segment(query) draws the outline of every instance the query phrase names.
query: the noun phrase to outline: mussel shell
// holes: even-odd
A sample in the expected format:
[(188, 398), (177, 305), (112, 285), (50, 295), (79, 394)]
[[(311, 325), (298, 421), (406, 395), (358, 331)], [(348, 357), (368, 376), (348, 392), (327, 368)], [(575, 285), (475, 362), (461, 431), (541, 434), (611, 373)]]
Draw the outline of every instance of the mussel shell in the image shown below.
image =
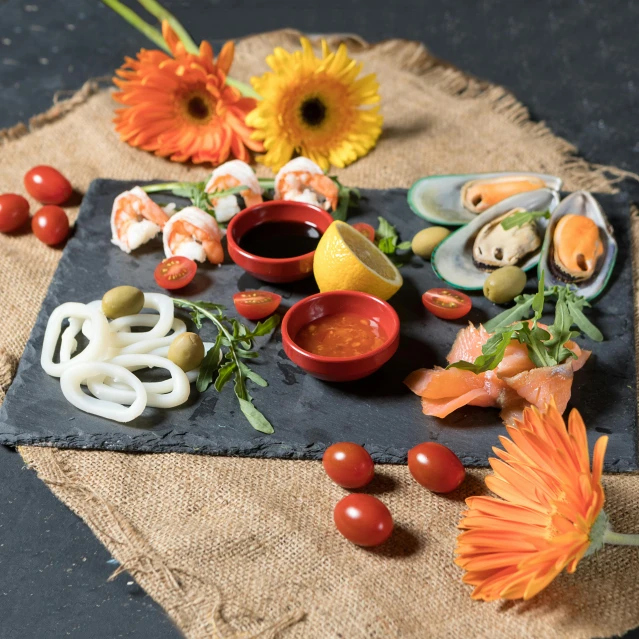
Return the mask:
[(543, 180), (549, 189), (557, 191), (561, 188), (562, 180), (555, 176), (530, 172), (519, 171), (517, 172), (503, 172), (455, 175), (431, 176), (416, 181), (411, 187), (408, 193), (408, 202), (410, 207), (415, 214), (434, 224), (452, 226), (460, 226), (477, 219), (478, 215), (467, 210), (463, 205), (461, 199), (461, 192), (465, 184), (471, 181), (512, 176), (530, 176), (537, 177)]
[[(482, 290), (484, 282), (489, 273), (477, 267), (473, 260), (473, 247), (475, 239), (481, 228), (512, 209), (521, 208), (528, 211), (547, 210), (553, 211), (559, 202), (559, 196), (556, 191), (549, 189), (539, 189), (510, 197), (478, 215), (468, 224), (457, 230), (441, 242), (431, 257), (431, 264), (438, 277), (454, 288), (465, 290)], [(520, 266), (523, 270), (529, 270), (537, 265), (539, 258), (539, 251), (525, 259)], [(541, 233), (543, 234), (547, 220), (543, 219), (537, 221)]]
[[(546, 287), (569, 284), (575, 287), (580, 295), (590, 301), (603, 292), (608, 282), (614, 267), (618, 250), (612, 227), (599, 204), (589, 192), (583, 191), (577, 191), (563, 199), (553, 212), (547, 226), (538, 266), (538, 276), (545, 270), (545, 283)], [(589, 280), (583, 281), (569, 282), (567, 277), (561, 274), (552, 263), (554, 249), (553, 242), (555, 228), (559, 220), (566, 214), (585, 215), (594, 221), (599, 228), (604, 250), (603, 254), (599, 259), (593, 275)]]

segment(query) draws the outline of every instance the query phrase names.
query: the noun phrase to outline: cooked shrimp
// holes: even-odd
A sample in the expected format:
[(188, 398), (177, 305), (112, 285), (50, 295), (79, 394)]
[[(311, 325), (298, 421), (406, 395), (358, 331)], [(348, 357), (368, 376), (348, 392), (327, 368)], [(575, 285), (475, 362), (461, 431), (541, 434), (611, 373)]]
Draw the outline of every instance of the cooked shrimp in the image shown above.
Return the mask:
[(233, 160), (225, 163), (213, 171), (210, 179), (205, 188), (206, 192), (212, 193), (243, 185), (247, 186), (247, 189), (235, 195), (231, 195), (220, 198), (211, 197), (211, 202), (214, 208), (218, 222), (227, 222), (240, 211), (246, 208), (262, 202), (262, 190), (255, 174), (249, 165), (239, 160)]
[(158, 205), (139, 187), (134, 188), (119, 195), (114, 201), (111, 218), (112, 242), (124, 251), (128, 253), (154, 238), (166, 224), (169, 218), (165, 211)]
[(325, 175), (319, 166), (306, 157), (298, 157), (287, 163), (278, 173), (275, 179), (275, 199), (291, 200), (310, 203), (321, 206), (327, 211), (336, 209), (338, 205), (338, 188), (334, 181)]
[(180, 255), (198, 261), (203, 262), (207, 260), (214, 264), (221, 264), (225, 258), (221, 242), (221, 234), (218, 226), (214, 218), (197, 207), (191, 206), (183, 209), (169, 220), (164, 228), (163, 235), (164, 247), (166, 258), (175, 255)]

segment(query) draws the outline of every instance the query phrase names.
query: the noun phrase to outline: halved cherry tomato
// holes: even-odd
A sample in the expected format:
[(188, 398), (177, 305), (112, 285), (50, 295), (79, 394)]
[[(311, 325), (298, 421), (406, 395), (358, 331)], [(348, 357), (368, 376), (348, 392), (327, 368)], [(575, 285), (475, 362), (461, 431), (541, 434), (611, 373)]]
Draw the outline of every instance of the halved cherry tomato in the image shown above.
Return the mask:
[(374, 475), (374, 463), (369, 453), (361, 446), (355, 443), (347, 442), (339, 442), (328, 447), (324, 453), (322, 460), (323, 466), (328, 476), (339, 486), (350, 489), (363, 487), (371, 481)]
[(49, 166), (41, 165), (33, 168), (27, 172), (24, 178), (24, 184), (27, 191), (33, 198), (44, 204), (61, 204), (67, 201), (70, 197), (73, 190), (69, 181), (57, 170)]
[(354, 229), (358, 230), (361, 233), (368, 239), (373, 243), (375, 239), (375, 231), (373, 227), (369, 224), (360, 222), (361, 223), (356, 223), (352, 225)]
[(459, 458), (448, 447), (432, 442), (426, 442), (416, 446), (408, 451), (408, 467), (411, 474), (417, 482), (431, 491), (439, 493), (446, 493), (455, 490), (463, 481), (465, 477), (465, 470)]
[(0, 197), (0, 232), (5, 233), (11, 232), (20, 228), (29, 219), (29, 202), (22, 196), (15, 194), (2, 194)]
[(172, 256), (159, 263), (154, 272), (154, 277), (157, 284), (161, 287), (168, 290), (173, 290), (182, 288), (189, 284), (195, 276), (197, 269), (197, 264), (192, 260), (183, 256)]
[(424, 293), (422, 297), (423, 306), (436, 316), (443, 319), (458, 319), (466, 315), (472, 309), (472, 302), (469, 296), (459, 291), (443, 288), (434, 288)]
[(64, 210), (57, 206), (51, 205), (43, 207), (35, 213), (31, 221), (32, 230), (38, 239), (47, 245), (54, 246), (64, 241), (67, 237), (69, 233), (69, 223), (68, 218)]
[(249, 290), (234, 294), (233, 301), (237, 312), (244, 317), (250, 320), (260, 320), (273, 314), (280, 304), (282, 297), (278, 294), (266, 291), (254, 290)]
[(355, 544), (368, 547), (380, 545), (390, 537), (393, 529), (393, 519), (389, 510), (379, 499), (367, 494), (354, 493), (346, 496), (336, 504), (334, 511), (334, 522), (339, 532), (347, 539)]

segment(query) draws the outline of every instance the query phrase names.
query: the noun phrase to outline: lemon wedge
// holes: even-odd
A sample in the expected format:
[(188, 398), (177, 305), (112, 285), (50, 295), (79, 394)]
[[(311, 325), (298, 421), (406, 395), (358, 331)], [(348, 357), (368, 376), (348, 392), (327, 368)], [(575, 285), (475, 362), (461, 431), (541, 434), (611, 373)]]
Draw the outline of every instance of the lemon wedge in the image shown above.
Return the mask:
[(334, 221), (323, 235), (316, 249), (314, 259), (314, 275), (321, 292), (340, 290), (351, 290), (365, 292), (387, 301), (403, 285), (403, 279), (397, 268), (377, 246), (348, 224), (340, 221)]

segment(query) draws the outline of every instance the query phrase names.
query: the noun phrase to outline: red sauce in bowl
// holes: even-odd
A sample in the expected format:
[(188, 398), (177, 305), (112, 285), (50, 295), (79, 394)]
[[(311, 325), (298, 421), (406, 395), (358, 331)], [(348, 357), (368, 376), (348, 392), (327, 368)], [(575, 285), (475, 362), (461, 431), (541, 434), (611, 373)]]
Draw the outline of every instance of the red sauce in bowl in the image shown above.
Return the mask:
[(352, 312), (342, 312), (323, 316), (307, 324), (300, 329), (295, 338), (297, 345), (308, 352), (325, 357), (352, 357), (366, 354), (382, 346), (387, 341), (387, 335), (377, 322)]

